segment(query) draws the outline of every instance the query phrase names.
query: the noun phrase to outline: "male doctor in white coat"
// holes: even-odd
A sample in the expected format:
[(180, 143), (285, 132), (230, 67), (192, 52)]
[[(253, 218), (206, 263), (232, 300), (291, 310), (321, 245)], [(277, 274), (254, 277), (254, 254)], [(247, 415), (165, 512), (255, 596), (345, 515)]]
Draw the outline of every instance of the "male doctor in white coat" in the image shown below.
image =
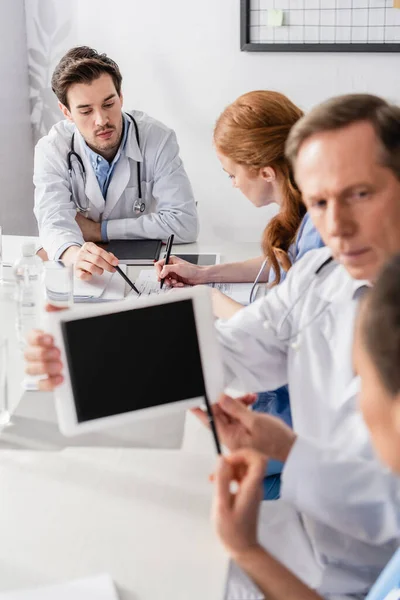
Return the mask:
[(60, 61), (52, 76), (52, 86), (65, 119), (53, 126), (48, 135), (41, 139), (36, 146), (34, 172), (35, 196), (35, 213), (38, 223), (41, 242), (50, 259), (61, 259), (67, 264), (74, 263), (77, 275), (85, 280), (104, 270), (112, 271), (117, 262), (114, 256), (94, 244), (115, 239), (164, 239), (173, 233), (177, 242), (194, 242), (198, 232), (198, 216), (192, 190), (181, 160), (175, 133), (163, 124), (139, 111), (122, 112), (123, 98), (121, 88), (122, 77), (117, 64), (105, 55), (84, 46), (71, 49)]
[[(334, 99), (316, 108), (298, 122), (289, 138), (289, 153), (294, 165), (294, 172), (310, 214), (327, 247), (310, 252), (291, 269), (285, 281), (269, 291), (266, 297), (241, 310), (232, 318), (217, 324), (224, 366), (226, 384), (253, 392), (270, 389), (289, 383), (294, 431), (277, 418), (249, 411), (243, 402), (224, 397), (215, 408), (215, 420), (223, 443), (230, 448), (253, 447), (270, 457), (284, 462), (281, 496), (297, 510), (296, 519), (303, 526), (305, 541), (312, 550), (321, 573), (315, 585), (322, 596), (328, 599), (363, 598), (394, 551), (400, 535), (400, 492), (398, 482), (374, 457), (368, 433), (357, 407), (358, 379), (352, 367), (353, 324), (358, 302), (366, 285), (371, 285), (386, 259), (400, 251), (400, 109), (370, 95), (353, 95)], [(26, 352), (28, 374), (48, 376), (40, 382), (41, 389), (53, 389), (63, 381), (60, 354), (51, 336), (36, 331)], [(289, 522), (264, 532), (271, 553), (285, 558), (285, 548), (293, 543)], [(254, 565), (263, 555), (254, 545), (235, 558), (251, 576), (255, 577)], [(226, 597), (230, 600), (259, 600), (260, 594), (250, 587), (238, 590), (239, 582), (234, 579)], [(299, 555), (297, 564), (287, 564), (304, 577), (303, 556)], [(196, 414), (207, 423), (207, 418), (199, 408)], [(176, 364), (174, 378), (180, 372)], [(273, 571), (267, 574), (273, 582)]]

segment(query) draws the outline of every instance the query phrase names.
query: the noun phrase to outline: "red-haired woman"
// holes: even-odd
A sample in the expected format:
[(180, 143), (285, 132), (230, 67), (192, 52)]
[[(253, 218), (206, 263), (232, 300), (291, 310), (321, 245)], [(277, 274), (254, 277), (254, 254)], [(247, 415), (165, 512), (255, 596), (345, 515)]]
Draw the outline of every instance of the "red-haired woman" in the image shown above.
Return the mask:
[[(208, 266), (197, 266), (173, 256), (165, 267), (163, 259), (155, 264), (159, 278), (165, 278), (165, 283), (174, 286), (203, 284), (213, 282), (248, 282), (257, 281), (266, 283), (265, 290), (280, 283), (293, 263), (298, 260), (308, 251), (323, 246), (323, 242), (309, 219), (285, 154), (285, 145), (290, 129), (302, 115), (302, 111), (281, 93), (269, 91), (254, 91), (243, 95), (225, 109), (217, 121), (214, 131), (214, 143), (217, 155), (224, 169), (233, 183), (257, 208), (273, 203), (278, 203), (279, 213), (268, 222), (262, 237), (262, 255), (246, 261)], [(287, 385), (275, 391), (260, 393), (253, 409), (279, 416), (291, 425), (290, 406)], [(270, 461), (264, 487), (264, 498), (275, 499), (279, 494), (281, 465)], [(214, 311), (217, 317), (228, 318), (243, 307), (219, 291), (214, 296)]]

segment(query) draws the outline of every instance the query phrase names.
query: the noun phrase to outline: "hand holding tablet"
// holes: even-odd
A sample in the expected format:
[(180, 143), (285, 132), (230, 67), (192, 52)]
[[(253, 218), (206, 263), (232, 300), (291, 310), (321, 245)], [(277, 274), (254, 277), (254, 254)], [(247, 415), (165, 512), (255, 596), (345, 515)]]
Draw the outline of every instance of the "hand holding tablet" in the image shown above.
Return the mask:
[[(125, 423), (129, 420), (138, 420), (203, 402), (216, 402), (223, 388), (223, 376), (215, 330), (209, 289), (201, 287), (184, 290), (179, 294), (141, 298), (132, 303), (112, 303), (82, 307), (51, 315), (56, 346), (61, 349), (61, 359), (64, 366), (64, 382), (55, 392), (58, 418), (61, 431), (68, 435), (98, 430), (108, 426)], [(183, 375), (170, 386), (164, 385), (178, 362)], [(160, 352), (160, 339), (168, 339), (168, 353)], [(215, 429), (214, 438), (218, 447)]]

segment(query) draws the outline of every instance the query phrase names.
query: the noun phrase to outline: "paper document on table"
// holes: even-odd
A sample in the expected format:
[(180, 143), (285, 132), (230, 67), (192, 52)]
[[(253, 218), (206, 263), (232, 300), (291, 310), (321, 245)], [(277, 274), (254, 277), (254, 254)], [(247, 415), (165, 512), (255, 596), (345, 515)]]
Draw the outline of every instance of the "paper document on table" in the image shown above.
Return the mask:
[[(208, 286), (219, 290), (226, 295), (236, 301), (244, 305), (249, 303), (251, 288), (252, 290), (253, 284), (251, 283), (210, 283)], [(155, 269), (148, 269), (141, 271), (135, 283), (136, 286), (142, 295), (163, 294), (171, 290), (166, 286), (160, 289), (160, 283), (157, 279)], [(263, 286), (257, 284), (253, 294), (253, 299), (259, 296), (259, 292)], [(191, 286), (183, 286), (187, 288)]]
[(118, 600), (118, 596), (113, 582), (108, 573), (96, 576), (72, 581), (71, 582), (26, 590), (4, 592), (0, 594), (0, 600), (97, 600)]
[[(90, 281), (84, 281), (75, 277), (73, 282), (74, 298), (74, 302), (99, 302), (123, 299), (125, 294), (125, 281), (118, 272), (111, 273), (104, 271), (102, 275), (93, 275)], [(126, 274), (126, 265), (120, 265), (120, 267)]]
[[(250, 295), (253, 285), (252, 283), (212, 283), (208, 285), (220, 291), (232, 299), (241, 304), (246, 305), (250, 303)], [(258, 283), (255, 287), (253, 294), (253, 300), (257, 297), (258, 291), (260, 286)]]
[[(154, 269), (145, 269), (140, 271), (139, 275), (135, 282), (135, 285), (141, 294), (142, 295), (164, 294), (172, 290), (169, 287), (165, 286), (160, 290), (160, 283), (157, 279), (156, 273)], [(129, 293), (130, 298), (131, 297), (132, 293)], [(133, 295), (135, 295), (134, 291), (132, 290)]]

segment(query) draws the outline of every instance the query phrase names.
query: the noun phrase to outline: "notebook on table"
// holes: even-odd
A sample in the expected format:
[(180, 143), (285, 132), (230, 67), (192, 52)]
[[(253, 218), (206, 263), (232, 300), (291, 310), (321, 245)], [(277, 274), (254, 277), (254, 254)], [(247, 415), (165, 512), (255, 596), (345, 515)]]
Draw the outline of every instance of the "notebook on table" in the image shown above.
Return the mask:
[(146, 239), (142, 240), (113, 240), (108, 243), (98, 244), (99, 246), (112, 253), (118, 258), (121, 264), (136, 265), (150, 265), (159, 259), (162, 244), (162, 240), (153, 240)]
[[(124, 280), (118, 272), (111, 273), (104, 271), (102, 275), (94, 274), (90, 281), (81, 280), (74, 276), (74, 282), (73, 286), (74, 292), (74, 303), (91, 302), (101, 302), (117, 300), (122, 300), (125, 295), (125, 289), (126, 285)], [(124, 264), (121, 268), (125, 273), (127, 268)]]

